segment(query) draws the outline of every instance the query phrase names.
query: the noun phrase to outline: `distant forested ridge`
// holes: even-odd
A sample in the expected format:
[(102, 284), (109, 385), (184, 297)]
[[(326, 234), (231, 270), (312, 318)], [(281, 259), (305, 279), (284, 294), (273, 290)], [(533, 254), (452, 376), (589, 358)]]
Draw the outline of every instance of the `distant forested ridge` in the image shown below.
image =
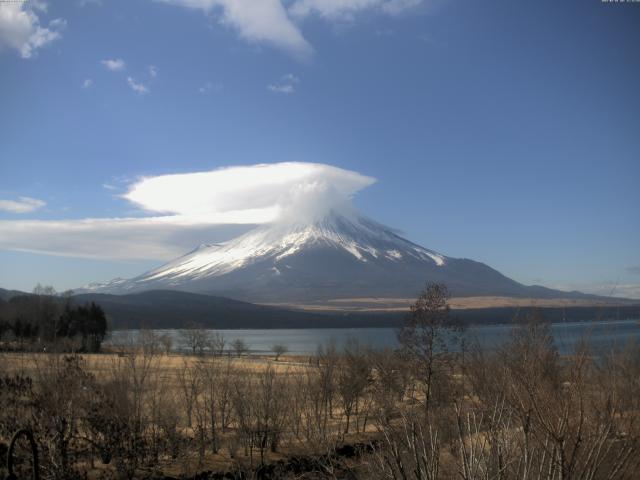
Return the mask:
[[(75, 294), (68, 299), (58, 296), (60, 303), (70, 301), (75, 305), (86, 305), (97, 304), (104, 312), (111, 330), (146, 328), (155, 329), (181, 329), (191, 322), (211, 329), (239, 329), (344, 328), (378, 328), (399, 327), (409, 311), (378, 311), (374, 310), (346, 311), (307, 311), (284, 306), (268, 306), (217, 296), (167, 290), (152, 290), (144, 292), (122, 295), (94, 293)], [(640, 302), (634, 304), (619, 305), (553, 307), (495, 307), (452, 309), (450, 314), (462, 323), (480, 325), (504, 323), (511, 323), (535, 311), (540, 311), (549, 322), (574, 322), (598, 320), (640, 319)], [(11, 301), (17, 297), (33, 296), (23, 292), (0, 289), (0, 304)], [(0, 306), (0, 320), (4, 317)]]
[(49, 347), (56, 350), (68, 350), (86, 352), (98, 352), (107, 331), (107, 321), (105, 313), (101, 307), (93, 301), (78, 305), (70, 294), (59, 295), (50, 287), (39, 287), (34, 288), (34, 293), (12, 296), (6, 300), (0, 298), (0, 347), (5, 348), (32, 349), (45, 349)]
[[(154, 290), (126, 295), (116, 295), (95, 293), (75, 295), (74, 299), (79, 303), (96, 302), (105, 310), (112, 330), (141, 328), (166, 329), (183, 328), (190, 322), (199, 324), (204, 328), (227, 329), (246, 328), (250, 329), (335, 328), (399, 327), (410, 310), (402, 311), (305, 311), (281, 306), (277, 307), (250, 303), (223, 297), (168, 290)], [(481, 325), (513, 322), (535, 311), (540, 311), (549, 322), (562, 322), (640, 318), (640, 304), (617, 306), (563, 307), (507, 307), (452, 309), (451, 315), (463, 323)]]

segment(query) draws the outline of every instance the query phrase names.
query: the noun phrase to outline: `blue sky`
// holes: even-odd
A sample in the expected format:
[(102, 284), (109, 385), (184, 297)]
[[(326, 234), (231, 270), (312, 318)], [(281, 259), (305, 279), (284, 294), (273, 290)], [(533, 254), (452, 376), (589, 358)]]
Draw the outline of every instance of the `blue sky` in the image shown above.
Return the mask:
[[(358, 191), (354, 201), (365, 214), (402, 231), (407, 238), (446, 255), (481, 260), (520, 282), (606, 293), (640, 296), (640, 28), (640, 4), (592, 1), (350, 0), (120, 0), (0, 3), (0, 287), (30, 290), (39, 281), (61, 290), (120, 276), (133, 276), (198, 243), (225, 239), (243, 230), (239, 225), (206, 226), (176, 240), (177, 232), (160, 233), (173, 246), (144, 259), (145, 239), (153, 235), (135, 222), (111, 231), (109, 219), (137, 219), (156, 215), (121, 197), (144, 177), (209, 171), (224, 167), (293, 161), (331, 165), (377, 179), (375, 183)], [(97, 231), (85, 219), (103, 219)]]

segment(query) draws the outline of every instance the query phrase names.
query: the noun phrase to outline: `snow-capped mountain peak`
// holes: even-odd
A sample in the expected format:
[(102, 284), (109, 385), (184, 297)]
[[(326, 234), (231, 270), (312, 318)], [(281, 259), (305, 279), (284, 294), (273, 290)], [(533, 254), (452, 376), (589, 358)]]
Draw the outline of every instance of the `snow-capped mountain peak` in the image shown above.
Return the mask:
[(90, 290), (106, 293), (129, 293), (157, 289), (171, 289), (218, 295), (255, 302), (296, 302), (344, 298), (383, 297), (412, 298), (428, 281), (445, 283), (455, 295), (490, 295), (525, 296), (530, 294), (526, 287), (508, 278), (484, 264), (470, 260), (448, 257), (406, 240), (392, 230), (351, 210), (341, 209), (305, 221), (286, 221), (260, 226), (240, 236), (221, 244), (204, 244), (192, 251), (158, 268), (127, 281), (119, 280), (100, 286), (92, 285)]
[(279, 271), (278, 265), (286, 262), (287, 258), (306, 249), (323, 247), (343, 250), (362, 263), (380, 258), (397, 261), (410, 257), (420, 260), (431, 261), (436, 265), (444, 265), (446, 257), (408, 242), (386, 228), (364, 217), (351, 217), (333, 213), (320, 220), (310, 224), (299, 223), (268, 225), (259, 227), (239, 237), (220, 245), (202, 246), (196, 250), (140, 277), (136, 282), (165, 280), (180, 283), (186, 279), (200, 279), (212, 276), (220, 276), (268, 259), (273, 262), (275, 270)]

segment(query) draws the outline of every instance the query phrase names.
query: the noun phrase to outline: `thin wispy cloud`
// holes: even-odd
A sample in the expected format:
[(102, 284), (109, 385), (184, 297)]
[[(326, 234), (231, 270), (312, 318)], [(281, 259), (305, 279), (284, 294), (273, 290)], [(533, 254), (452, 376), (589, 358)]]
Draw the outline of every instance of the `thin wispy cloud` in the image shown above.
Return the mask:
[(113, 71), (121, 71), (125, 69), (126, 65), (124, 61), (120, 58), (116, 58), (112, 59), (106, 59), (101, 61), (102, 65), (104, 65), (108, 70)]
[[(126, 81), (130, 89), (140, 95), (145, 95), (151, 92), (149, 87), (140, 81), (137, 80), (131, 76), (127, 76)], [(126, 64), (124, 60), (120, 58), (116, 58), (112, 59), (107, 59), (101, 61), (105, 68), (111, 71), (117, 72), (126, 70)], [(148, 75), (152, 78), (157, 77), (158, 73), (157, 67), (153, 65), (149, 65), (147, 68)]]
[(298, 77), (291, 73), (286, 73), (288, 74), (283, 75), (282, 80), (288, 83), (299, 83), (300, 81), (299, 77)]
[(386, 28), (379, 28), (375, 30), (375, 35), (379, 37), (389, 37), (394, 35), (395, 33), (396, 32), (392, 29)]
[(41, 24), (41, 14), (47, 10), (47, 4), (43, 2), (22, 2), (12, 1), (10, 2), (0, 2), (0, 52), (5, 49), (17, 51), (22, 58), (28, 59), (36, 55), (38, 50), (61, 38), (63, 30), (66, 26), (66, 21), (58, 18), (50, 21), (46, 27)]
[(323, 164), (297, 163), (278, 163), (226, 168), (202, 172), (144, 177), (129, 185), (121, 197), (146, 214), (142, 217), (91, 218), (79, 220), (0, 220), (0, 248), (57, 255), (109, 259), (150, 259), (167, 260), (192, 248), (206, 238), (212, 241), (227, 239), (258, 224), (296, 220), (322, 215), (329, 209), (348, 208), (350, 198), (360, 190), (374, 183), (375, 179), (355, 172)]
[(267, 85), (267, 89), (272, 92), (276, 93), (285, 94), (291, 94), (295, 92), (295, 84), (299, 83), (300, 79), (296, 76), (290, 73), (283, 75), (280, 82), (275, 83)]
[(271, 84), (267, 86), (267, 89), (275, 93), (287, 94), (291, 94), (295, 92), (295, 89), (293, 85), (289, 84)]
[(403, 13), (418, 6), (423, 3), (423, 0), (388, 0), (382, 3), (381, 8), (385, 13), (392, 15), (398, 15)]
[(208, 81), (198, 88), (198, 93), (205, 95), (215, 92), (220, 92), (222, 89), (222, 84), (218, 83), (213, 83), (209, 81)]
[(49, 255), (83, 258), (118, 260), (166, 260), (184, 253), (200, 243), (205, 238), (217, 241), (216, 235), (220, 235), (220, 240), (236, 235), (238, 226), (217, 225), (213, 230), (206, 224), (192, 222), (173, 217), (149, 217), (145, 218), (92, 218), (77, 220), (59, 220), (55, 221), (41, 220), (0, 220), (0, 249)]
[(626, 271), (631, 274), (638, 275), (640, 275), (640, 265), (636, 265), (634, 266), (630, 266), (626, 268)]
[(61, 18), (57, 18), (52, 20), (49, 22), (49, 27), (58, 30), (58, 31), (64, 29), (67, 25), (67, 21)]
[(82, 84), (82, 88), (87, 89), (91, 87), (93, 83), (93, 80), (89, 78), (86, 78)]
[(16, 214), (29, 213), (38, 210), (46, 205), (45, 201), (30, 197), (22, 196), (16, 200), (0, 199), (0, 211)]
[(296, 0), (289, 7), (289, 12), (293, 17), (302, 18), (315, 14), (330, 20), (353, 20), (356, 14), (369, 10), (378, 10), (386, 14), (395, 15), (399, 14), (415, 7), (423, 3), (423, 0)]
[(141, 95), (144, 95), (149, 93), (149, 91), (148, 87), (140, 82), (135, 81), (131, 76), (127, 77), (127, 83), (132, 90), (137, 93)]

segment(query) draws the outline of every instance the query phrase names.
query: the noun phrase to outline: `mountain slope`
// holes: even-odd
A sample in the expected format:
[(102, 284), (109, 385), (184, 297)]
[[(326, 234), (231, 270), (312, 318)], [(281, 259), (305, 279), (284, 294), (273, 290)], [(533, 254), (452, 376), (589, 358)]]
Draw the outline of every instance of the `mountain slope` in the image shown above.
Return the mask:
[(447, 257), (406, 240), (388, 228), (360, 215), (348, 215), (331, 213), (311, 223), (293, 223), (262, 226), (221, 245), (203, 245), (191, 252), (158, 268), (130, 280), (118, 279), (107, 284), (87, 286), (83, 291), (123, 294), (156, 289), (167, 289), (224, 296), (254, 302), (291, 302), (354, 297), (414, 297), (427, 281), (445, 283), (456, 296), (489, 295), (548, 298), (586, 296), (577, 292), (568, 293), (535, 286), (524, 286), (482, 263), (471, 260)]
[(227, 298), (176, 291), (160, 291), (156, 290), (127, 295), (93, 294), (81, 294), (73, 296), (76, 302), (83, 303), (93, 301), (100, 305), (107, 314), (113, 329), (124, 328), (138, 328), (142, 326), (153, 328), (172, 328), (183, 326), (190, 321), (209, 328), (255, 328), (264, 326), (285, 328), (291, 326), (299, 326), (304, 324), (321, 325), (327, 320), (323, 315), (252, 304)]
[[(74, 296), (74, 301), (79, 304), (94, 301), (104, 309), (109, 320), (109, 329), (148, 328), (182, 328), (190, 322), (194, 322), (207, 328), (228, 329), (253, 328), (346, 328), (369, 327), (394, 327), (402, 324), (406, 311), (384, 312), (332, 312), (314, 313), (257, 305), (225, 298), (177, 291), (156, 290), (127, 295), (83, 294)], [(581, 321), (594, 319), (637, 318), (640, 305), (617, 306), (545, 308), (540, 310), (548, 321)], [(507, 323), (518, 317), (525, 317), (534, 307), (502, 307), (498, 308), (475, 308), (451, 311), (452, 316), (466, 323)]]
[(0, 300), (7, 301), (11, 300), (14, 297), (19, 296), (30, 295), (32, 294), (16, 290), (9, 290), (1, 288), (0, 289)]

